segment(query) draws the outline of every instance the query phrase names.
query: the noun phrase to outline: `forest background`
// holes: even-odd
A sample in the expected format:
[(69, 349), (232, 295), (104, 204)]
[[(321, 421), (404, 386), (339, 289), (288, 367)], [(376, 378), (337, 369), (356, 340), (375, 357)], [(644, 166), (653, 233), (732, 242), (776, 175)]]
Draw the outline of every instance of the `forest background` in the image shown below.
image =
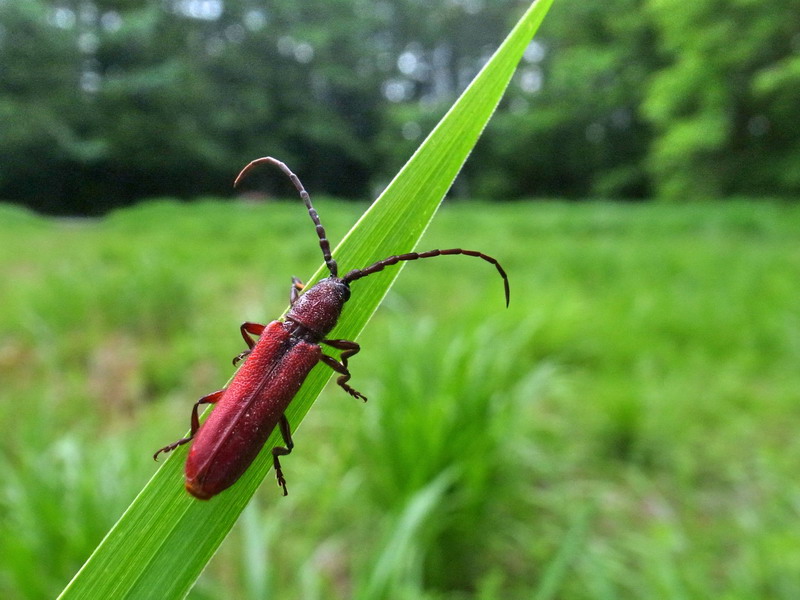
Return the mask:
[[(374, 197), (409, 156), (488, 57), (525, 5), (517, 0), (392, 0), (273, 0), (267, 3), (250, 0), (28, 0), (0, 2), (0, 199), (21, 203), (45, 213), (91, 215), (153, 196), (231, 195), (231, 177), (251, 158), (270, 152), (302, 171), (307, 188), (352, 200)], [(795, 114), (800, 98), (800, 4), (790, 0), (696, 0), (609, 0), (557, 3), (528, 52), (502, 104), (455, 186), (454, 195), (495, 200), (535, 197), (684, 200), (741, 196), (796, 198), (800, 192), (800, 122)]]

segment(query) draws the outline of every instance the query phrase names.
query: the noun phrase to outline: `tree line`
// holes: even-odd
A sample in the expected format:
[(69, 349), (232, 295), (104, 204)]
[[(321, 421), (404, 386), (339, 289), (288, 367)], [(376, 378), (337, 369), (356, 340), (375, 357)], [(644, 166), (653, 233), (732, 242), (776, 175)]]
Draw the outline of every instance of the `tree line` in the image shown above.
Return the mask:
[[(528, 3), (516, 0), (207, 0), (30, 0), (0, 3), (0, 199), (24, 203), (42, 212), (95, 215), (145, 197), (230, 194), (231, 177), (250, 159), (269, 153), (290, 162), (314, 192), (353, 198), (371, 197), (391, 178), (481, 66)], [(800, 123), (794, 111), (800, 100), (800, 5), (794, 0), (695, 0), (607, 0), (603, 3), (557, 0), (534, 43), (528, 48), (508, 93), (457, 183), (454, 193), (498, 200), (541, 196), (679, 200), (738, 196), (797, 197), (800, 189)]]

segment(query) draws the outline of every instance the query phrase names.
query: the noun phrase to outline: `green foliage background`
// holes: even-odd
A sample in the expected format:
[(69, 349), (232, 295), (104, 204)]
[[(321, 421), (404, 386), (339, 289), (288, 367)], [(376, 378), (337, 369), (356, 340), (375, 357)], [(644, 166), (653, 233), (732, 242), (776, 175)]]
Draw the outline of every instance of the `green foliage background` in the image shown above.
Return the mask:
[[(0, 2), (0, 198), (25, 203), (47, 212), (94, 214), (147, 197), (165, 195), (229, 194), (230, 173), (266, 149), (308, 173), (309, 188), (348, 198), (369, 198), (393, 176), (475, 73), (527, 4), (518, 0), (439, 0), (425, 3), (423, 19), (419, 1), (316, 0), (256, 2), (252, 0), (148, 0), (141, 2), (66, 0)], [(741, 195), (797, 197), (800, 190), (800, 131), (795, 109), (800, 103), (800, 40), (794, 26), (800, 19), (800, 6), (793, 0), (698, 0), (689, 6), (675, 0), (607, 0), (606, 2), (558, 2), (530, 50), (493, 123), (455, 187), (456, 194), (502, 200), (531, 196), (692, 199)]]
[[(505, 310), (500, 285), (492, 267), (456, 258), (409, 265), (359, 340), (364, 350), (353, 362), (353, 383), (371, 399), (365, 406), (329, 385), (294, 437), (298, 446), (285, 463), (291, 494), (285, 499), (269, 477), (192, 592), (190, 598), (603, 598), (766, 597), (792, 600), (800, 593), (797, 495), (800, 334), (800, 215), (794, 206), (739, 201), (717, 206), (510, 203), (502, 206), (473, 202), (443, 208), (421, 244), (428, 247), (470, 244), (500, 257), (512, 275), (513, 299)], [(0, 596), (11, 599), (50, 598), (60, 591), (155, 470), (151, 452), (184, 432), (191, 402), (226, 381), (242, 344), (237, 328), (242, 319), (268, 320), (285, 308), (290, 276), (314, 270), (320, 261), (299, 201), (259, 206), (210, 201), (189, 205), (165, 201), (116, 212), (97, 222), (49, 221), (6, 207), (0, 216), (0, 269), (13, 284), (0, 286), (0, 421), (5, 425), (0, 447)], [(341, 239), (364, 207), (315, 198), (332, 239)]]

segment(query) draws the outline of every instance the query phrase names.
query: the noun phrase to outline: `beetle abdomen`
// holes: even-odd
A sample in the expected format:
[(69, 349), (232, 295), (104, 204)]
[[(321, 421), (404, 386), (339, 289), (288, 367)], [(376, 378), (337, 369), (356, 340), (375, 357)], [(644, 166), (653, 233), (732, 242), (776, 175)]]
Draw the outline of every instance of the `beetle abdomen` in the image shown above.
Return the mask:
[(300, 340), (290, 335), (286, 323), (275, 321), (267, 325), (248, 358), (195, 436), (185, 467), (186, 487), (191, 494), (200, 499), (209, 499), (237, 481), (256, 457), (313, 366), (319, 361), (321, 350), (318, 345)]

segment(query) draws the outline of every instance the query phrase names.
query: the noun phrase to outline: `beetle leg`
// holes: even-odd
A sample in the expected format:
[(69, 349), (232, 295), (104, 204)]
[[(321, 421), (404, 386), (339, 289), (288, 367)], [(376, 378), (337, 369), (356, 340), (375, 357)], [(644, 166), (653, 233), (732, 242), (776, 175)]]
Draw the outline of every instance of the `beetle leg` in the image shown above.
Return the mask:
[(200, 405), (216, 403), (221, 397), (226, 390), (222, 389), (202, 397), (193, 405), (191, 416), (191, 426), (189, 435), (158, 450), (153, 456), (154, 460), (157, 460), (158, 455), (163, 452), (169, 452), (182, 445), (187, 443), (192, 440), (200, 426), (198, 410)]
[(260, 336), (266, 326), (265, 325), (251, 322), (244, 322), (240, 327), (240, 331), (243, 338), (248, 347), (248, 349), (237, 355), (232, 362), (235, 367), (240, 361), (249, 355), (256, 342), (251, 336), (252, 335)]
[(305, 286), (301, 280), (296, 277), (292, 277), (292, 285), (290, 291), (290, 306), (293, 305), (298, 298), (301, 292)]
[(283, 496), (288, 495), (285, 478), (284, 478), (279, 459), (279, 456), (284, 456), (290, 454), (294, 446), (291, 436), (290, 427), (289, 423), (285, 415), (281, 415), (279, 423), (279, 428), (286, 447), (277, 446), (272, 449), (273, 463), (276, 475), (278, 485), (283, 488)]
[(343, 350), (340, 356), (340, 362), (329, 356), (323, 354), (321, 360), (337, 372), (341, 374), (337, 379), (337, 384), (353, 397), (361, 399), (366, 402), (367, 398), (362, 394), (351, 387), (347, 383), (352, 376), (348, 369), (348, 359), (360, 351), (360, 347), (356, 342), (339, 339), (332, 340), (322, 340), (322, 342), (334, 348)]

